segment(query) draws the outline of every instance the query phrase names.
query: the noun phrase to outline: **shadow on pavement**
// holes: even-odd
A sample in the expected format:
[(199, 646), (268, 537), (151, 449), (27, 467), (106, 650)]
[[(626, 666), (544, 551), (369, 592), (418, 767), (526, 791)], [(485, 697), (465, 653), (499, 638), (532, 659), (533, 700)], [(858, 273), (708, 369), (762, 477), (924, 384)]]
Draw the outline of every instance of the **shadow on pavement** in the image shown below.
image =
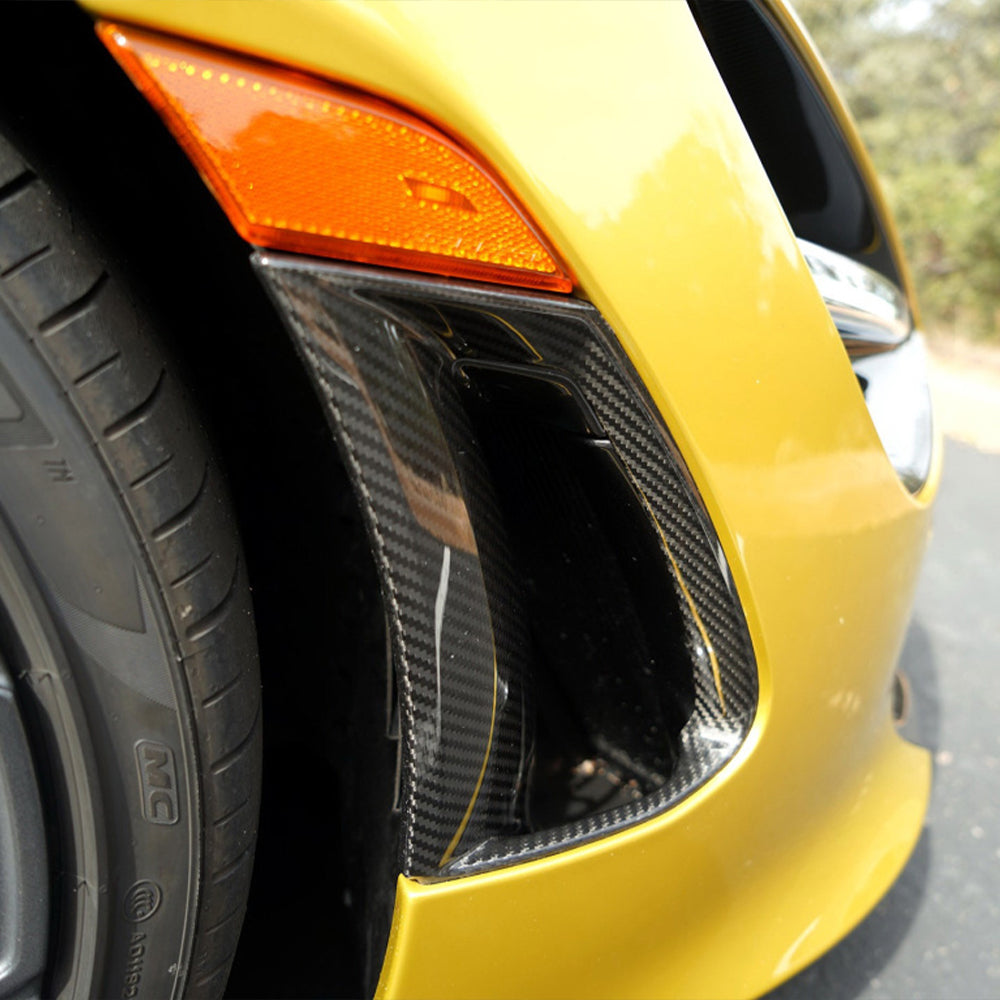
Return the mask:
[(910, 688), (910, 700), (908, 716), (900, 731), (905, 738), (934, 752), (940, 749), (941, 711), (937, 666), (930, 631), (916, 617), (908, 631), (900, 659), (900, 668), (906, 677)]

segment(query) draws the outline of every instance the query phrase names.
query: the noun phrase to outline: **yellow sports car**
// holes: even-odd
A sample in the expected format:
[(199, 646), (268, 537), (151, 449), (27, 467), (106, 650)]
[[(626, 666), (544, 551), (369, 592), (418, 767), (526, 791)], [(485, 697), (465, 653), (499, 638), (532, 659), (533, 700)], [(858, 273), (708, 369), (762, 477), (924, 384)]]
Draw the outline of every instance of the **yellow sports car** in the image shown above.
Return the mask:
[(853, 125), (801, 26), (781, 0), (506, 5), (305, 0), (83, 0), (82, 5), (5, 5), (0, 94), (0, 997), (196, 997), (373, 994), (382, 997), (729, 997), (762, 995), (832, 946), (869, 911), (899, 873), (919, 833), (929, 793), (930, 757), (897, 734), (906, 689), (896, 670), (940, 471), (915, 301), (892, 223)]

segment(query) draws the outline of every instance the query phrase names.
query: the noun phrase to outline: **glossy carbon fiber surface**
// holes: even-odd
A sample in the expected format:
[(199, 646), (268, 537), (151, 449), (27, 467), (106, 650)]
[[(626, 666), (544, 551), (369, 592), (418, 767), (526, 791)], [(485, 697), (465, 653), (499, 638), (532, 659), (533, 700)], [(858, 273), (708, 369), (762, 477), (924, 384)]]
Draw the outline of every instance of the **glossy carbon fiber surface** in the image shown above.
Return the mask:
[[(463, 463), (471, 490), (464, 490), (451, 449), (469, 436), (449, 380), (434, 377), (451, 360), (435, 338), (426, 336), (318, 271), (267, 263), (261, 268), (288, 317), (322, 392), (363, 509), (375, 553), (392, 638), (403, 747), (400, 803), (402, 811), (401, 870), (405, 873), (437, 871), (463, 843), (474, 845), (496, 830), (512, 827), (512, 817), (496, 813), (514, 808), (522, 754), (521, 661), (511, 630), (494, 630), (480, 550), (503, 550), (488, 537), (496, 525), (490, 515), (484, 475), (470, 462)], [(474, 535), (466, 494), (481, 496), (483, 501)]]
[[(520, 294), (269, 255), (254, 260), (303, 353), (322, 394), (364, 514), (379, 570), (393, 642), (402, 731), (402, 872), (409, 875), (456, 875), (523, 860), (605, 834), (660, 812), (697, 787), (733, 755), (749, 728), (757, 701), (757, 675), (749, 637), (724, 557), (679, 455), (612, 334), (594, 308), (580, 301), (535, 294)], [(527, 749), (531, 743), (528, 671), (516, 580), (493, 487), (459, 394), (466, 366), (517, 366), (567, 386), (579, 399), (589, 435), (611, 444), (658, 533), (676, 588), (694, 684), (694, 706), (679, 734), (677, 760), (659, 789), (626, 804), (539, 832), (527, 830), (522, 803)]]

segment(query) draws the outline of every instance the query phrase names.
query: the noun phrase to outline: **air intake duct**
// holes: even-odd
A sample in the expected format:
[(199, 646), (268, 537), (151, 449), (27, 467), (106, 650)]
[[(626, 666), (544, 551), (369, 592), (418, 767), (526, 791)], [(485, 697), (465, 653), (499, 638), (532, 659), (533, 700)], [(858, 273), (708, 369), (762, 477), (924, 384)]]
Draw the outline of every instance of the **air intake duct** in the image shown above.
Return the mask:
[(387, 717), (398, 716), (398, 871), (404, 875), (443, 878), (519, 862), (593, 839), (663, 811), (706, 780), (731, 758), (749, 729), (757, 701), (757, 674), (745, 622), (720, 545), (676, 449), (607, 325), (589, 304), (538, 293), (519, 293), (260, 253), (254, 263), (282, 314), (317, 386), (365, 519), (379, 576), (392, 652)]

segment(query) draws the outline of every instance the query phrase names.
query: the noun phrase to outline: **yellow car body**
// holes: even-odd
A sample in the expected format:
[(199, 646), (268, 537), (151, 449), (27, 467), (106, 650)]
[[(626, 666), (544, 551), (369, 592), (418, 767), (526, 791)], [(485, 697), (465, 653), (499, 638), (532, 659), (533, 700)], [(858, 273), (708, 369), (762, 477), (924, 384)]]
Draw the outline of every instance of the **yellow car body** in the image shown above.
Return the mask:
[[(872, 908), (901, 870), (919, 834), (930, 788), (930, 756), (897, 735), (889, 703), (939, 476), (939, 445), (925, 486), (911, 496), (889, 463), (844, 350), (777, 198), (686, 4), (513, 4), (216, 0), (211, 3), (85, 0), (96, 18), (140, 25), (266, 60), (375, 94), (437, 124), (479, 152), (507, 182), (578, 279), (577, 294), (593, 303), (612, 326), (680, 449), (719, 535), (747, 620), (759, 674), (759, 701), (752, 728), (733, 760), (680, 804), (631, 828), (540, 859), (470, 876), (437, 880), (399, 877), (391, 935), (377, 992), (380, 997), (759, 996), (836, 944)], [(902, 256), (856, 131), (794, 16), (776, 1), (766, 5), (815, 75), (859, 165), (897, 263)]]

